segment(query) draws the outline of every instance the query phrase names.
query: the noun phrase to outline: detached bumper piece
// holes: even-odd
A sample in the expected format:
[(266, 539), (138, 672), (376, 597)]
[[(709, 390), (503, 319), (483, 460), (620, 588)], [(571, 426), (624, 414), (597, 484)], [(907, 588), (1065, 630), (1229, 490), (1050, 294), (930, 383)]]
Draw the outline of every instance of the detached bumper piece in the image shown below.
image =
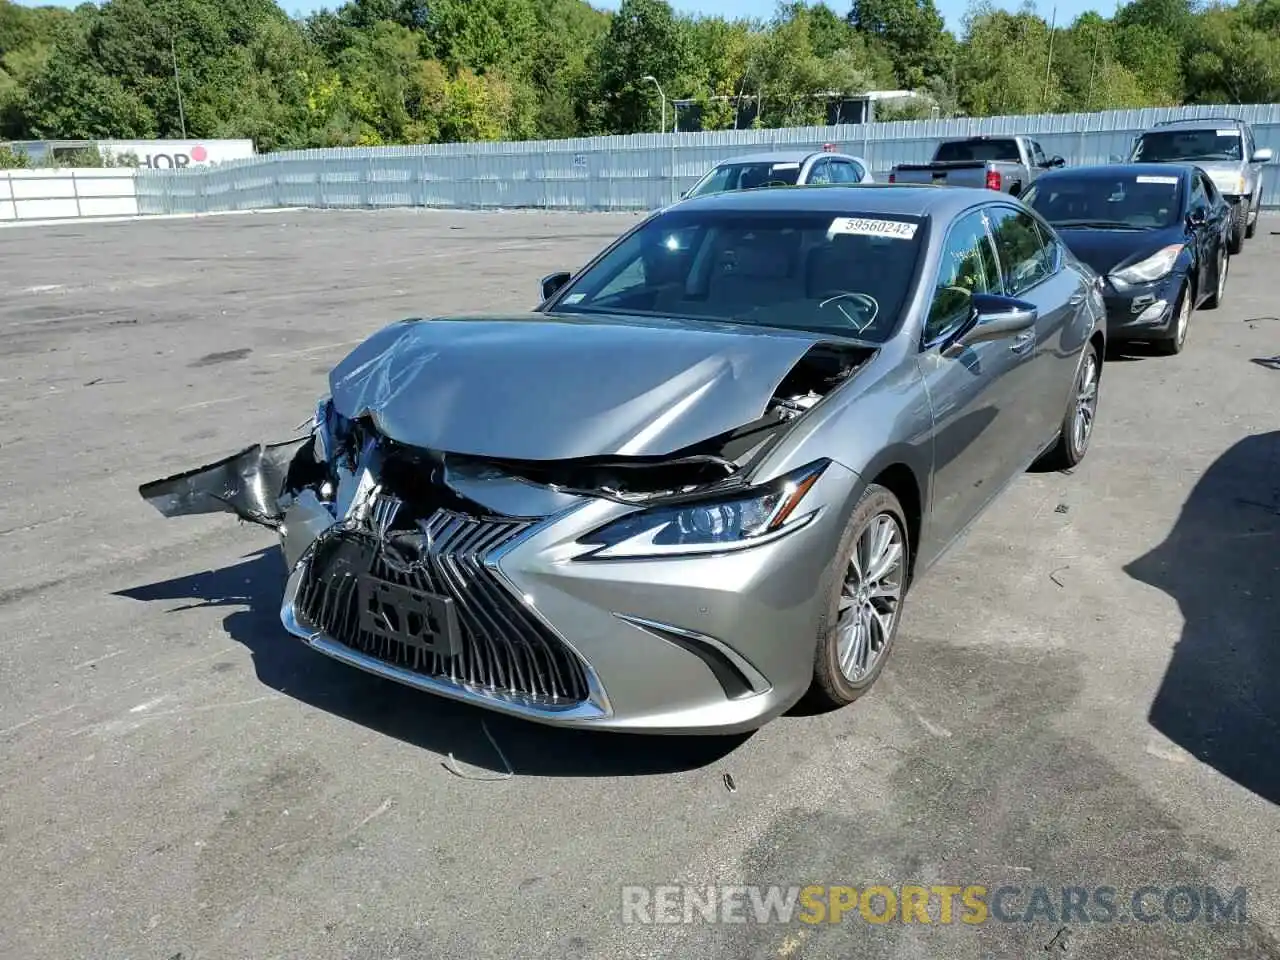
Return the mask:
[(582, 662), (502, 581), (491, 565), (493, 555), (529, 530), (531, 522), (471, 517), (441, 508), (420, 525), (420, 532), (402, 532), (380, 541), (366, 531), (337, 526), (319, 539), (304, 564), (293, 610), (299, 625), (376, 661), (485, 695), (494, 695), (543, 708), (562, 708), (586, 701), (590, 691)]
[(233, 513), (247, 521), (278, 528), (281, 517), (278, 499), (297, 454), (313, 438), (309, 437), (273, 444), (252, 446), (217, 462), (139, 486), (139, 494), (165, 517), (220, 513)]

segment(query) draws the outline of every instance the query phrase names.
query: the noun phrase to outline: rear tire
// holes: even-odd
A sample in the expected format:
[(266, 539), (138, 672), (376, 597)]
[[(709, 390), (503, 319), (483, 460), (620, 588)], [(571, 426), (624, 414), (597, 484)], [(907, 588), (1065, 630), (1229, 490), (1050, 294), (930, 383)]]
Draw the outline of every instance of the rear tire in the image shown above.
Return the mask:
[(911, 548), (905, 515), (897, 497), (886, 487), (871, 483), (856, 504), (840, 542), (814, 656), (813, 680), (806, 697), (809, 707), (825, 712), (848, 705), (868, 692), (884, 668), (898, 631), (910, 570)]
[(1073, 468), (1083, 460), (1087, 452), (1096, 416), (1102, 361), (1096, 346), (1090, 342), (1085, 349), (1064, 416), (1056, 445), (1040, 459), (1036, 465), (1047, 470), (1063, 470)]

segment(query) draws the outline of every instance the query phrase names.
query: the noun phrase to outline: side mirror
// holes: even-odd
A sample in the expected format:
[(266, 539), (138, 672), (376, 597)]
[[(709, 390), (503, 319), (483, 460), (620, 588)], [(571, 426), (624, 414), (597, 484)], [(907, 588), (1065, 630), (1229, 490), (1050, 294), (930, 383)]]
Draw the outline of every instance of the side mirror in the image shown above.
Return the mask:
[(1108, 160), (1109, 163), (1116, 164), (1125, 162), (1123, 158), (1120, 155), (1110, 154)]
[(1007, 338), (1034, 328), (1038, 315), (1036, 307), (1032, 304), (1015, 298), (990, 294), (974, 294), (973, 299), (974, 318), (971, 325), (955, 342), (952, 349), (959, 350), (976, 344)]
[(1055, 155), (1049, 159), (1048, 163), (1051, 168), (1060, 168), (1066, 165), (1065, 159), (1059, 155)]
[(1271, 161), (1273, 156), (1273, 151), (1269, 148), (1261, 148), (1254, 151), (1252, 161), (1258, 163), (1266, 163)]
[(542, 278), (541, 282), (542, 298), (544, 302), (550, 299), (558, 293), (568, 282), (571, 278), (571, 274), (567, 270), (550, 274)]
[(686, 199), (691, 191), (687, 190), (680, 193), (679, 198), (680, 200)]

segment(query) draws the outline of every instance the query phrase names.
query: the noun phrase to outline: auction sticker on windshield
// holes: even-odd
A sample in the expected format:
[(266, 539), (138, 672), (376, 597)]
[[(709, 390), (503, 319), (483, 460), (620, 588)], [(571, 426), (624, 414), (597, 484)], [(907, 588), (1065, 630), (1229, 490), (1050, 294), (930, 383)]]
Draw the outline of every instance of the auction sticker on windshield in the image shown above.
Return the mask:
[(1220, 129), (1215, 131), (1217, 137), (1230, 137), (1239, 135), (1239, 131), (1232, 129), (1222, 130)]
[(884, 237), (909, 240), (914, 238), (918, 225), (909, 222), (851, 217), (843, 217), (834, 219), (827, 233), (828, 237), (844, 234)]
[(1157, 184), (1176, 185), (1178, 182), (1178, 178), (1169, 176), (1137, 176), (1136, 182), (1142, 184)]

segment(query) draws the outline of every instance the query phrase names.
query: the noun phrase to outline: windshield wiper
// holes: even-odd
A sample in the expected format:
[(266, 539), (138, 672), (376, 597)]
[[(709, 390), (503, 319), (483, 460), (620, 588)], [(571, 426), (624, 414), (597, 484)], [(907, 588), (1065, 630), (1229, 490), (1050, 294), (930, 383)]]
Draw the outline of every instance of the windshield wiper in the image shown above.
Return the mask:
[(1085, 228), (1108, 229), (1139, 230), (1150, 229), (1149, 227), (1139, 226), (1120, 221), (1078, 219), (1080, 220), (1067, 220), (1057, 221), (1052, 224), (1058, 228)]

